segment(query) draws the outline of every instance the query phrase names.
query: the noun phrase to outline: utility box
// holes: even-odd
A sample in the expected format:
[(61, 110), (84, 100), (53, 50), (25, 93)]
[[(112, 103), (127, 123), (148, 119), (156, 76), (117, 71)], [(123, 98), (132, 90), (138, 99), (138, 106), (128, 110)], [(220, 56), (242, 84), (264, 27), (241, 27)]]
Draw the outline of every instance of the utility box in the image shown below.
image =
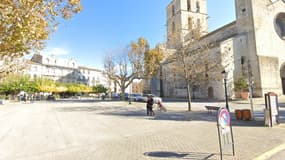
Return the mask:
[(279, 109), (278, 98), (277, 94), (273, 93), (274, 92), (270, 92), (266, 94), (265, 95), (265, 103), (264, 116), (265, 126), (274, 127), (272, 126), (276, 125), (280, 123), (279, 118)]

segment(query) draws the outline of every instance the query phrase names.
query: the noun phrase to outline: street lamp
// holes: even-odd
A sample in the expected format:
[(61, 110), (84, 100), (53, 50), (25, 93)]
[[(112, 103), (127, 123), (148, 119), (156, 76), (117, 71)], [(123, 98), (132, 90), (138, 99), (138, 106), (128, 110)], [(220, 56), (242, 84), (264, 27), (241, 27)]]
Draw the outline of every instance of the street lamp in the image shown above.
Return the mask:
[(226, 105), (227, 110), (229, 111), (228, 99), (227, 90), (227, 73), (224, 69), (221, 73), (222, 73), (224, 80), (225, 95)]
[(129, 88), (130, 87), (129, 91), (130, 89), (129, 94), (129, 104), (131, 104), (131, 100), (132, 96), (131, 98), (132, 94), (132, 86), (133, 80), (130, 84)]
[(20, 85), (19, 91), (20, 89), (19, 99), (20, 104), (21, 103), (22, 95), (22, 91), (21, 90), (22, 86), (21, 82), (20, 84), (19, 87)]

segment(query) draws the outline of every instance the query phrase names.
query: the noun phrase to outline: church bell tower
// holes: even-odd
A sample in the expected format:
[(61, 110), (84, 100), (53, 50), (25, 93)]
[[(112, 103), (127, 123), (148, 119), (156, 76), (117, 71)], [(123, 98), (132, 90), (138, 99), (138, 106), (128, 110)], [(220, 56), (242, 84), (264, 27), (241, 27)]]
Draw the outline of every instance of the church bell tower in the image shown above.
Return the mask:
[(207, 34), (208, 30), (207, 13), (207, 1), (205, 0), (173, 0), (167, 7), (167, 44), (168, 48), (175, 48), (175, 46), (179, 43), (183, 43), (190, 39), (192, 31), (197, 28), (200, 28), (201, 35), (203, 35)]

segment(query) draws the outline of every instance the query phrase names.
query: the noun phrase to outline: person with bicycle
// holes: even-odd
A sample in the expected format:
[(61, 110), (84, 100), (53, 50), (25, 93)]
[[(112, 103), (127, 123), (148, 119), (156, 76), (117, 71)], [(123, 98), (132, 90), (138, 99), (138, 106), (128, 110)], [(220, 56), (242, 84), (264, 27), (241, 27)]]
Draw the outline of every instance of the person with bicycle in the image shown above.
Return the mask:
[(155, 114), (153, 110), (153, 107), (154, 101), (151, 95), (148, 95), (147, 104), (146, 106), (147, 110), (147, 116), (154, 116)]

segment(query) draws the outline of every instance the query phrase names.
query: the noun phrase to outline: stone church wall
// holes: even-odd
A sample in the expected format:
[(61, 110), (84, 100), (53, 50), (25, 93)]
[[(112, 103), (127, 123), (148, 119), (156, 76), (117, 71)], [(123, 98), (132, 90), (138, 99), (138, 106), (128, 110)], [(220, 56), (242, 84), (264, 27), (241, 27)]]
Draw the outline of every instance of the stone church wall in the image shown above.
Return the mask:
[(261, 95), (269, 91), (274, 91), (279, 94), (282, 94), (282, 89), (280, 73), (281, 66), (284, 61), (285, 55), (285, 40), (280, 38), (277, 33), (276, 28), (276, 18), (279, 13), (285, 13), (285, 3), (281, 0), (273, 3), (269, 0), (267, 1), (253, 0), (253, 13), (254, 25), (256, 44), (256, 53), (258, 57), (260, 70), (261, 88)]

